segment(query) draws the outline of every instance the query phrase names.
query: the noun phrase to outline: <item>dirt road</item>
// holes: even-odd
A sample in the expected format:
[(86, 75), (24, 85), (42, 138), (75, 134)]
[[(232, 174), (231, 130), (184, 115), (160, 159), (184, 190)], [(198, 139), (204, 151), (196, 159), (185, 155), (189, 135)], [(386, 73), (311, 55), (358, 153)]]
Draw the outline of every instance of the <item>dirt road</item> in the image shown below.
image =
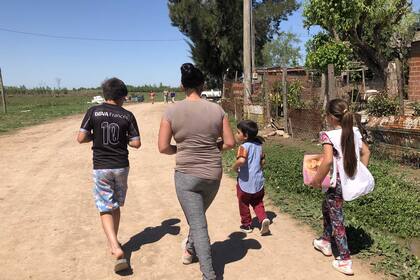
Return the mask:
[[(131, 261), (132, 271), (123, 276), (114, 274), (112, 270), (112, 259), (108, 254), (97, 211), (94, 206), (91, 191), (91, 153), (90, 144), (78, 145), (75, 139), (82, 116), (73, 116), (45, 124), (21, 130), (14, 134), (0, 137), (0, 279), (172, 279), (202, 279), (198, 264), (183, 266), (180, 260), (180, 244), (187, 231), (186, 222), (176, 197), (173, 182), (174, 157), (160, 155), (157, 150), (157, 136), (160, 118), (165, 104), (135, 104), (129, 107), (136, 115), (140, 126), (143, 146), (140, 150), (130, 150), (131, 169), (129, 179), (129, 189), (125, 206), (122, 211), (120, 238)], [(239, 218), (235, 193), (235, 181), (225, 176), (218, 195), (208, 213), (209, 230), (213, 245), (216, 270), (224, 274), (224, 279), (324, 279), (344, 279), (348, 278), (331, 269), (331, 258), (324, 257), (312, 248), (311, 243), (314, 234), (307, 226), (301, 225), (271, 205), (267, 207), (273, 220), (271, 236), (261, 237), (256, 232), (246, 235), (238, 232)], [(379, 279), (380, 277), (371, 273), (368, 266), (356, 260), (354, 266), (356, 276), (351, 279)]]

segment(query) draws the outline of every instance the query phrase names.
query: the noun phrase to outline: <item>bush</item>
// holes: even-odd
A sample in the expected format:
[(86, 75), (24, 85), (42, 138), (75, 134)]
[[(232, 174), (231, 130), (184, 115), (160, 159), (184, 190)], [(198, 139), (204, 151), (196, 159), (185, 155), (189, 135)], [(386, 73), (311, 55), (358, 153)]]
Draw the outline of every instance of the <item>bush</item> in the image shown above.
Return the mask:
[(419, 102), (415, 102), (412, 106), (414, 111), (414, 116), (420, 116), (420, 104)]
[(380, 94), (373, 97), (373, 98), (369, 100), (367, 106), (367, 110), (369, 114), (378, 117), (396, 115), (398, 115), (399, 111), (399, 102), (395, 99), (390, 98), (387, 94)]
[(292, 109), (303, 109), (305, 106), (304, 102), (302, 102), (300, 97), (302, 90), (302, 86), (300, 81), (297, 80), (292, 82), (288, 85), (288, 91), (287, 98), (288, 106)]

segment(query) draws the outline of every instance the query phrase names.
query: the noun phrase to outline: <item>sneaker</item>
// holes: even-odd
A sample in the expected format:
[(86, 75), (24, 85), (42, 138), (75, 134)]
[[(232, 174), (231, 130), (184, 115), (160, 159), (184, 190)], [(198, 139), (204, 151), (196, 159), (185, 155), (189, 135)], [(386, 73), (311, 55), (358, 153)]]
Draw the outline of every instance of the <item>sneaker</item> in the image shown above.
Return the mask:
[(190, 264), (194, 262), (195, 255), (191, 253), (186, 249), (186, 245), (188, 240), (188, 238), (187, 238), (183, 240), (181, 246), (183, 250), (182, 259), (182, 263), (186, 265)]
[(261, 224), (260, 234), (263, 235), (265, 235), (269, 233), (271, 231), (269, 230), (270, 220), (267, 218), (263, 220)]
[(247, 233), (251, 233), (253, 230), (251, 226), (252, 225), (241, 225), (240, 228), (241, 231)]
[(354, 275), (354, 273), (352, 269), (352, 260), (345, 260), (337, 259), (332, 262), (332, 266), (338, 271), (346, 275)]
[(313, 241), (313, 245), (315, 249), (321, 252), (326, 256), (332, 256), (332, 254), (331, 243), (321, 238), (317, 239), (314, 239)]

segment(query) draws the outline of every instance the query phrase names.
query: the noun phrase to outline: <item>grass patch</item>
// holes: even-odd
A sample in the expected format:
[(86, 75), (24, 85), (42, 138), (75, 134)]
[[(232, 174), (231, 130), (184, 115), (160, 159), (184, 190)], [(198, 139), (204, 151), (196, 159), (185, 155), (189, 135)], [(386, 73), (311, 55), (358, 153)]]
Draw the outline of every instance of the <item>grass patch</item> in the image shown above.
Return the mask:
[[(413, 255), (405, 243), (411, 239), (418, 239), (420, 234), (420, 195), (418, 186), (413, 186), (413, 182), (406, 181), (403, 174), (396, 175), (389, 172), (398, 166), (390, 161), (372, 160), (370, 167), (376, 181), (375, 191), (370, 194), (351, 202), (346, 202), (344, 208), (349, 245), (352, 254), (361, 257), (369, 257), (374, 266), (375, 270), (382, 271), (399, 279), (420, 279), (420, 263), (418, 258)], [(303, 185), (301, 166), (303, 155), (308, 149), (300, 147), (293, 147), (271, 143), (266, 143), (265, 148), (267, 159), (267, 164), (265, 169), (266, 189), (271, 199), (281, 210), (310, 225), (320, 234), (322, 230), (322, 222), (321, 203), (323, 199), (323, 195), (319, 190), (315, 190)], [(233, 162), (235, 155), (235, 151), (230, 151), (224, 154), (224, 167), (229, 167)]]
[(8, 112), (7, 114), (0, 113), (0, 133), (8, 132), (14, 129), (41, 123), (47, 120), (78, 113), (85, 112), (91, 105), (86, 102), (91, 101), (91, 96), (67, 96), (10, 96), (7, 98)]

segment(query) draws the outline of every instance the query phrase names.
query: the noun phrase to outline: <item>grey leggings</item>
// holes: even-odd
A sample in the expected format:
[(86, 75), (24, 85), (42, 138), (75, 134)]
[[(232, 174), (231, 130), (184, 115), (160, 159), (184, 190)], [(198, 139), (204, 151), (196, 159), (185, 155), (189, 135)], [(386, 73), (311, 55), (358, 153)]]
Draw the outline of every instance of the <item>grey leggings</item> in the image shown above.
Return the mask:
[(175, 174), (175, 183), (177, 196), (190, 227), (187, 245), (187, 250), (195, 254), (198, 258), (200, 263), (200, 267), (204, 280), (212, 280), (216, 278), (212, 263), (210, 240), (208, 234), (207, 222), (205, 213), (217, 194), (220, 184), (220, 180), (211, 180), (203, 179), (176, 171)]

